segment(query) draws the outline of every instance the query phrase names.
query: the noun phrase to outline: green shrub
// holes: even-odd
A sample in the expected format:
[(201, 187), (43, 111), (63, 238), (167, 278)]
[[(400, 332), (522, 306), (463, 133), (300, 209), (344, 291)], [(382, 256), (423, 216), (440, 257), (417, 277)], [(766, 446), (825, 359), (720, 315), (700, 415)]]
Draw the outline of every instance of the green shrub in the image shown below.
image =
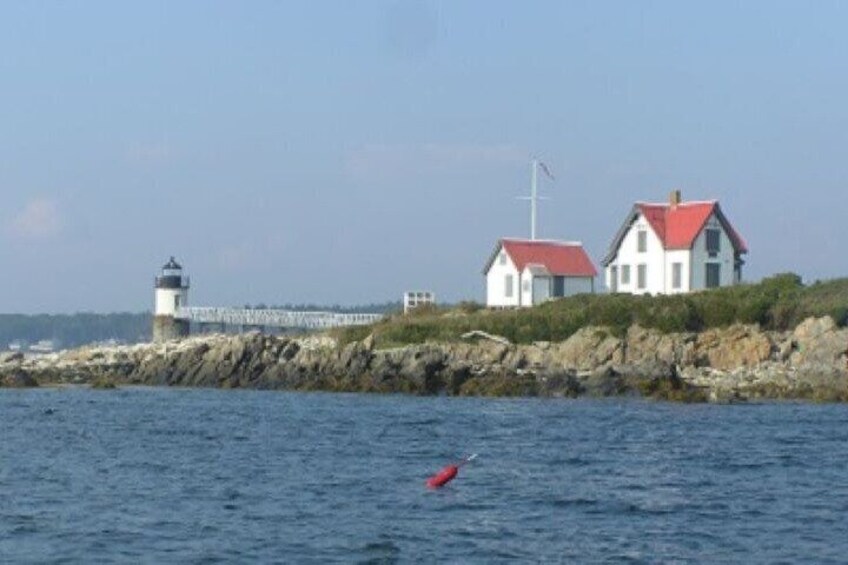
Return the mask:
[(472, 314), (477, 312), (483, 309), (484, 307), (483, 305), (477, 302), (473, 301), (461, 301), (457, 306), (457, 310), (465, 314)]
[(408, 318), (413, 317), (424, 317), (433, 315), (447, 311), (435, 304), (422, 304), (412, 308), (407, 312), (398, 314), (399, 316), (403, 316)]
[(372, 326), (335, 330), (334, 334), (341, 343), (363, 339), (373, 331), (378, 348), (431, 341), (458, 341), (464, 333), (476, 330), (502, 336), (515, 343), (530, 343), (536, 341), (562, 341), (583, 327), (592, 326), (606, 327), (613, 335), (622, 336), (633, 323), (663, 332), (697, 331), (739, 323), (759, 324), (768, 329), (783, 330), (792, 328), (806, 317), (830, 315), (841, 325), (848, 325), (848, 279), (828, 281), (804, 287), (797, 275), (789, 273), (768, 278), (757, 284), (747, 284), (673, 296), (639, 296), (624, 294), (589, 294), (554, 300), (532, 308), (505, 310), (484, 309), (473, 303), (464, 303), (452, 310), (444, 308), (423, 308), (408, 316), (393, 315)]
[(737, 303), (719, 295), (718, 293), (705, 293), (701, 303), (701, 315), (703, 320), (704, 326), (709, 328), (729, 326), (738, 320), (736, 307)]
[(832, 317), (839, 327), (844, 327), (848, 326), (848, 306), (840, 306), (832, 310), (829, 315)]
[(356, 341), (361, 341), (370, 335), (373, 330), (373, 326), (348, 326), (334, 329), (329, 333), (343, 346)]

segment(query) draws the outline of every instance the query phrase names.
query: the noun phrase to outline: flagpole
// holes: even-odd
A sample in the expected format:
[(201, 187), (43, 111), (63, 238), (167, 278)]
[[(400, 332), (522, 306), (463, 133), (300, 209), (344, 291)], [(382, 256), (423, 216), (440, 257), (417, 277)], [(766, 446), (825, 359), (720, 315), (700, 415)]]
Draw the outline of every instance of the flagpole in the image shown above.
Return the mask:
[(531, 240), (536, 240), (536, 228), (537, 208), (536, 210), (537, 202), (537, 160), (532, 158), (531, 163)]

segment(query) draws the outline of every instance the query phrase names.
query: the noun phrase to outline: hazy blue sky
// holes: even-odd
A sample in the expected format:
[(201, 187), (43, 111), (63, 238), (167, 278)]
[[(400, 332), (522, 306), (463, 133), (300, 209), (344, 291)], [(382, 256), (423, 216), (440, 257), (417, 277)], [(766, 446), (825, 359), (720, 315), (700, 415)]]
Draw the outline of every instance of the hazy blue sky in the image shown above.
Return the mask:
[(634, 200), (662, 200), (675, 187), (688, 199), (717, 199), (749, 244), (747, 280), (790, 269), (810, 280), (847, 275), (848, 207), (848, 2), (360, 1), (263, 2), (259, 1), (32, 2), (20, 0), (0, 4), (0, 312), (137, 311), (152, 306), (152, 278), (170, 254), (177, 255), (193, 278), (192, 301), (198, 305), (300, 302), (351, 304), (398, 299), (405, 288), (433, 289), (444, 300), (483, 299), (482, 266), (498, 237), (528, 235), (527, 203), (514, 199), (528, 191), (528, 158), (537, 154), (549, 164), (557, 181), (543, 183), (540, 236), (581, 240), (598, 262)]

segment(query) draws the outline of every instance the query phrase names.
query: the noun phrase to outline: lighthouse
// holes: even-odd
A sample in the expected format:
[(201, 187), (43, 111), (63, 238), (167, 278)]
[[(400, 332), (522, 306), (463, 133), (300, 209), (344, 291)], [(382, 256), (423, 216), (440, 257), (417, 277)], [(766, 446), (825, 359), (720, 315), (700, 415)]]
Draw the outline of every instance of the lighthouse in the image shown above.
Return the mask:
[(180, 307), (188, 306), (189, 278), (183, 276), (182, 267), (173, 257), (162, 267), (160, 275), (155, 278), (155, 300), (153, 326), (153, 342), (159, 342), (189, 336), (189, 320), (175, 318)]

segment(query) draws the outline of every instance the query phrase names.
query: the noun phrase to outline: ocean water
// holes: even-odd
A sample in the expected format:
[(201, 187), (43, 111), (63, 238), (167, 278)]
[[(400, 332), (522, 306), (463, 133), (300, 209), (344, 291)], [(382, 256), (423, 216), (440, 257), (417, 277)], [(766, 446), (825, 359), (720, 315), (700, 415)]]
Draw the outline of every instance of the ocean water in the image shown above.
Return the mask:
[[(559, 563), (848, 563), (848, 407), (839, 405), (781, 404), (745, 405), (682, 405), (633, 400), (476, 399), (145, 388), (112, 390), (60, 389), (0, 391), (0, 561), (7, 563), (406, 563)], [(424, 487), (425, 478), (449, 462), (469, 453), (480, 454), (447, 488), (432, 492)]]

